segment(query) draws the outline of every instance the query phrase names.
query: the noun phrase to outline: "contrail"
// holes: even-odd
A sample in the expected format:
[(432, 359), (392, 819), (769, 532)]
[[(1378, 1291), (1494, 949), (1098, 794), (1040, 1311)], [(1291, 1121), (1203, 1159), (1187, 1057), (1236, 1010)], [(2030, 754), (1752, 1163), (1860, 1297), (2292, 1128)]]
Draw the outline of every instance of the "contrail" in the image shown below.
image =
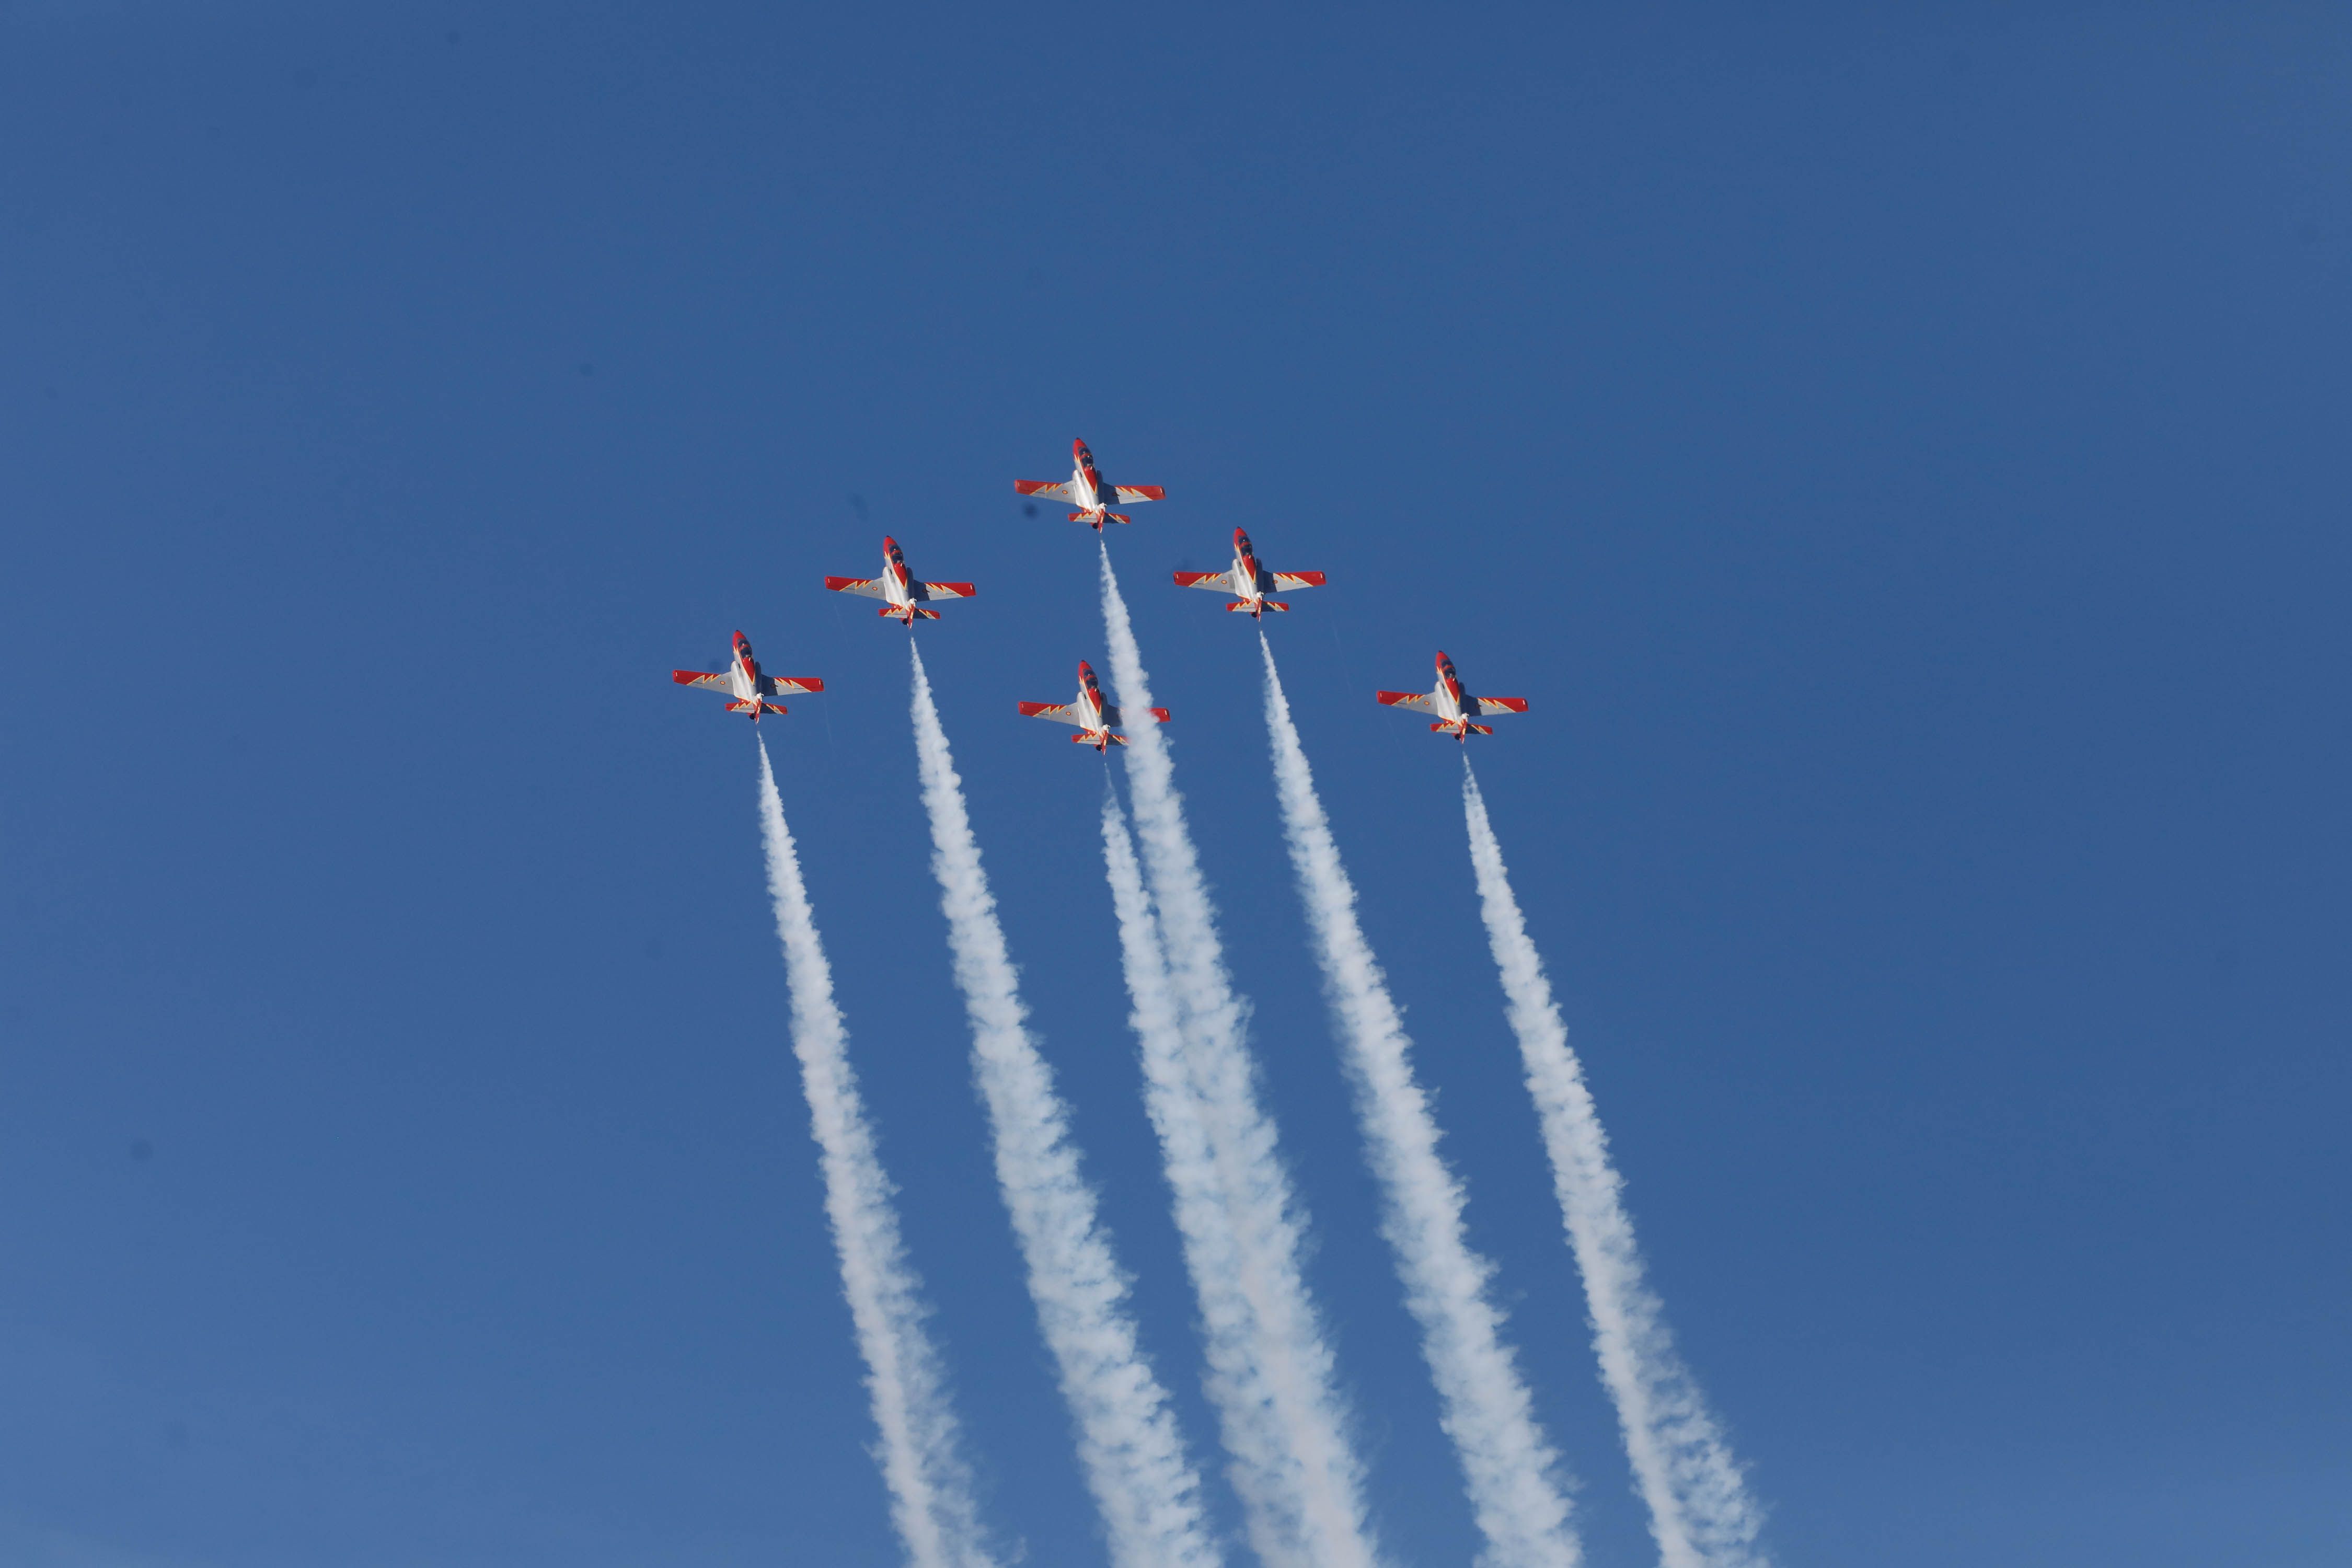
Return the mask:
[(768, 755), (761, 744), (760, 808), (770, 885), (791, 994), (793, 1036), (821, 1159), (825, 1201), (879, 1438), (877, 1456), (891, 1500), (893, 1519), (913, 1568), (992, 1568), (936, 1351), (926, 1331), (919, 1282), (906, 1258), (891, 1198), (846, 1049), (845, 1033)]
[[(1172, 757), (1157, 724), (1132, 728), (1127, 769), (1164, 961), (1165, 997), (1152, 1027), (1179, 1034), (1182, 1068), (1163, 1089), (1180, 1121), (1154, 1110), (1202, 1318), (1210, 1394), (1219, 1412), (1230, 1477), (1244, 1503), (1253, 1546), (1267, 1568), (1372, 1568), (1379, 1559), (1363, 1508), (1361, 1467), (1348, 1439), (1331, 1350), (1305, 1284), (1301, 1265), (1303, 1223), (1277, 1152), (1276, 1128), (1259, 1102), (1254, 1066), (1244, 1038), (1244, 1009), (1231, 987), (1206, 889), (1172, 780)], [(1152, 705), (1147, 678), (1107, 549), (1102, 553), (1102, 597), (1118, 696), (1130, 712)]]
[(972, 1030), (975, 1073), (990, 1119), (997, 1175), (1026, 1265), (1029, 1288), (1078, 1432), (1079, 1456), (1118, 1568), (1215, 1568), (1223, 1561), (1203, 1521), (1200, 1480), (1187, 1456), (1164, 1390), (1138, 1343), (1126, 1277), (1118, 1266), (1067, 1131), (1067, 1114), (1026, 1026), (1026, 1015), (923, 662), (911, 644), (913, 725), (940, 891), (957, 975)]
[(1261, 633), (1266, 719), (1286, 836), (1352, 1080), (1369, 1157), (1385, 1192), (1385, 1226), (1442, 1404), (1441, 1422), (1456, 1448), (1490, 1568), (1567, 1568), (1580, 1560), (1557, 1454), (1537, 1424), (1528, 1386), (1501, 1335), (1501, 1316), (1486, 1291), (1493, 1266), (1471, 1248), (1464, 1233), (1465, 1194), (1438, 1149), (1438, 1128), (1410, 1060), (1411, 1044), (1355, 912), (1357, 896), (1337, 849), (1267, 642)]
[(1659, 1300), (1646, 1286), (1632, 1225), (1592, 1100), (1509, 881), (1479, 788), (1465, 757), (1464, 795), (1469, 842), (1486, 924), (1544, 1136), (1569, 1237), (1583, 1278), (1599, 1368), (1618, 1412), (1624, 1446), (1665, 1568), (1759, 1568), (1768, 1561), (1755, 1545), (1762, 1512), (1748, 1492), (1743, 1470), (1673, 1343)]
[[(1198, 1280), (1235, 1280), (1245, 1266), (1224, 1197), (1226, 1183), (1203, 1124), (1203, 1110), (1187, 1064), (1180, 1019), (1156, 919), (1151, 911), (1128, 824), (1107, 778), (1103, 819), (1105, 858), (1141, 1057), (1148, 1111), (1160, 1139), (1189, 1267)], [(1240, 1285), (1217, 1292), (1213, 1301), (1203, 1285), (1203, 1315), (1218, 1314), (1210, 1327), (1210, 1380), (1234, 1462), (1228, 1468), (1238, 1491), (1249, 1500), (1253, 1547), (1268, 1565), (1306, 1562), (1295, 1534), (1272, 1528), (1251, 1489), (1286, 1462), (1276, 1436), (1265, 1420), (1248, 1421), (1231, 1414), (1237, 1406), (1265, 1415), (1246, 1368), (1244, 1323), (1250, 1292)]]

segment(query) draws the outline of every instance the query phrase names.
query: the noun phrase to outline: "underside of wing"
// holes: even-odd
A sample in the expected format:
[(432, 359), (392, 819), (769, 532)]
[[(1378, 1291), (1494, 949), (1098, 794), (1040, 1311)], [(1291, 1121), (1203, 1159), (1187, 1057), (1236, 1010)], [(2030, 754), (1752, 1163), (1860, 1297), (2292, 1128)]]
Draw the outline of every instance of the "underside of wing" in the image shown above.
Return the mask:
[(1231, 574), (1227, 572), (1179, 572), (1172, 574), (1177, 586), (1199, 588), (1223, 593), (1230, 591)]
[(1071, 483), (1066, 481), (1058, 482), (1019, 480), (1014, 482), (1016, 492), (1024, 496), (1045, 498), (1076, 505), (1078, 499)]
[(1430, 694), (1387, 691), (1376, 692), (1377, 700), (1384, 705), (1433, 713), (1437, 711), (1433, 699)]
[(1147, 501), (1154, 501), (1165, 499), (1164, 486), (1113, 486), (1117, 500), (1123, 503), (1134, 503)]
[(764, 695), (820, 692), (824, 689), (824, 682), (819, 678), (789, 678), (762, 676), (760, 688)]
[(824, 581), (826, 589), (877, 598), (883, 598), (887, 595), (879, 579), (859, 579), (827, 575)]
[(976, 586), (970, 583), (920, 583), (915, 585), (919, 591), (914, 596), (919, 599), (939, 598), (968, 598), (976, 595)]
[(1524, 713), (1529, 709), (1528, 700), (1521, 698), (1506, 698), (1480, 697), (1475, 700), (1475, 711), (1479, 717), (1507, 712)]
[(696, 687), (726, 688), (730, 683), (729, 675), (723, 672), (705, 672), (681, 669), (673, 671), (674, 682), (684, 686)]
[(1295, 590), (1307, 587), (1318, 587), (1326, 585), (1326, 574), (1319, 572), (1303, 573), (1271, 573), (1272, 584), (1276, 590)]
[[(1105, 706), (1102, 721), (1107, 726), (1129, 722), (1129, 716), (1125, 715), (1122, 710), (1114, 706)], [(1154, 721), (1169, 722), (1169, 710), (1162, 708), (1155, 708), (1145, 710)]]
[(1017, 704), (1021, 715), (1086, 727), (1087, 722), (1075, 704), (1058, 704), (1022, 701)]

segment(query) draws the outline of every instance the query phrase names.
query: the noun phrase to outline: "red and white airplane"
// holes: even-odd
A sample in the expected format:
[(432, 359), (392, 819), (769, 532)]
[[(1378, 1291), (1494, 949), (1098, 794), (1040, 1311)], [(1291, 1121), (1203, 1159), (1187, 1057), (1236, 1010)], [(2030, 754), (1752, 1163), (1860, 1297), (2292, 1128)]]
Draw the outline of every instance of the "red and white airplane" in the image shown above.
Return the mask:
[(870, 580), (827, 575), (824, 584), (828, 590), (849, 593), (885, 600), (877, 615), (898, 617), (909, 629), (917, 618), (939, 620), (939, 612), (924, 606), (928, 600), (966, 598), (976, 595), (975, 584), (968, 583), (928, 583), (911, 579), (896, 540), (885, 535), (885, 574)]
[(1099, 533), (1106, 521), (1124, 524), (1132, 521), (1128, 516), (1108, 510), (1111, 503), (1130, 504), (1166, 499), (1163, 486), (1109, 486), (1104, 482), (1083, 439), (1073, 439), (1074, 473), (1066, 482), (1015, 480), (1016, 493), (1064, 501), (1082, 509), (1069, 514), (1071, 521), (1086, 521)]
[(1507, 712), (1525, 713), (1529, 706), (1525, 698), (1475, 697), (1465, 691), (1449, 658), (1441, 650), (1435, 655), (1436, 686), (1429, 695), (1380, 690), (1376, 700), (1384, 705), (1409, 709), (1437, 715), (1439, 721), (1431, 723), (1432, 731), (1447, 732), (1465, 744), (1467, 732), (1492, 735), (1491, 727), (1472, 721), (1474, 718)]
[(1323, 572), (1292, 573), (1269, 573), (1258, 563), (1246, 532), (1237, 527), (1234, 532), (1234, 555), (1232, 566), (1222, 573), (1178, 572), (1173, 574), (1176, 586), (1202, 588), (1238, 596), (1225, 606), (1226, 610), (1246, 612), (1258, 620), (1265, 610), (1287, 612), (1290, 605), (1266, 596), (1268, 593), (1326, 585), (1326, 575)]
[(733, 634), (733, 658), (725, 672), (707, 672), (681, 669), (673, 671), (674, 682), (684, 686), (715, 688), (729, 691), (734, 700), (726, 704), (726, 711), (746, 713), (756, 723), (763, 712), (782, 715), (789, 711), (783, 705), (765, 700), (780, 695), (823, 691), (824, 683), (818, 678), (781, 678), (763, 675), (747, 637), (739, 630)]
[[(1110, 744), (1128, 744), (1127, 737), (1111, 731), (1111, 726), (1124, 722), (1127, 717), (1119, 708), (1106, 705), (1090, 666), (1083, 659), (1078, 666), (1079, 689), (1076, 701), (1068, 705), (1023, 701), (1018, 704), (1020, 714), (1078, 726), (1081, 732), (1070, 738), (1074, 742), (1090, 744), (1101, 753)], [(1145, 710), (1155, 722), (1169, 721), (1169, 710), (1161, 707)]]

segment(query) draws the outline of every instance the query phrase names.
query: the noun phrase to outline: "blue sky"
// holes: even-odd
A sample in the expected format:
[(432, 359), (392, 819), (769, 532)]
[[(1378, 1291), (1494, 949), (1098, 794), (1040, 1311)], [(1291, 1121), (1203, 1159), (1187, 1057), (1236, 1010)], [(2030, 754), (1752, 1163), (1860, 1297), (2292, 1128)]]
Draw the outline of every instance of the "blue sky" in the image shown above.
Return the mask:
[(1079, 658), (1102, 661), (1093, 540), (1009, 482), (1059, 476), (1082, 434), (1115, 479), (1169, 488), (1111, 539), (1160, 699), (1287, 1153), (1315, 1222), (1314, 1282), (1399, 1565), (1464, 1563), (1475, 1542), (1378, 1226), (1282, 842), (1246, 626), (1165, 574), (1214, 565), (1242, 527), (1332, 584), (1270, 630), (1596, 1565), (1654, 1561), (1595, 1378), (1462, 846), (1455, 748), (1370, 701), (1445, 649), (1534, 710), (1475, 751), (1532, 924), (1615, 1143), (1655, 1282), (1797, 1564), (2335, 1564), (2352, 1552), (2344, 430), (2352, 407), (2352, 29), (2338, 7), (1743, 7), (1477, 10), (0, 5), (0, 1558), (47, 1567), (896, 1562), (785, 1030), (749, 739), (667, 675), (742, 627), (771, 668), (828, 682), (766, 730), (988, 1510), (1040, 1564), (1101, 1552), (1000, 1205), (966, 1064), (908, 734), (900, 629), (818, 587), (896, 534), (919, 574), (982, 586), (920, 633), (1045, 1047), (1197, 1453), (1213, 1458), (1189, 1300), (1128, 1034), (1095, 833), (1102, 768), (1016, 700), (1066, 699)]

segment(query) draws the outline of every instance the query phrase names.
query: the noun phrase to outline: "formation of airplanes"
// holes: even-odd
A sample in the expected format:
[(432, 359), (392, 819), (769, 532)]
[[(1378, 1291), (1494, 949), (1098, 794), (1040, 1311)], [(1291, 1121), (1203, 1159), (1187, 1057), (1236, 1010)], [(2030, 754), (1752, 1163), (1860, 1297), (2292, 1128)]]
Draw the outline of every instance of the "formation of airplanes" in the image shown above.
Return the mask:
[[(1266, 611), (1288, 612), (1290, 605), (1269, 595), (1327, 585), (1324, 572), (1272, 572), (1260, 564), (1246, 531), (1234, 529), (1233, 563), (1222, 572), (1176, 572), (1174, 584), (1227, 595), (1225, 608), (1261, 619)], [(1465, 743), (1469, 734), (1493, 735), (1491, 727), (1476, 720), (1528, 710), (1526, 698), (1474, 695), (1465, 687), (1452, 660), (1441, 650), (1435, 656), (1436, 684), (1428, 693), (1377, 691), (1378, 703), (1433, 715), (1430, 729)], [(919, 620), (940, 620), (934, 603), (976, 596), (973, 583), (929, 583), (912, 578), (896, 539), (884, 537), (884, 572), (873, 578), (825, 577), (825, 589), (881, 600), (877, 616), (898, 619), (910, 630)], [(1073, 477), (1066, 482), (1015, 480), (1016, 494), (1062, 500), (1078, 509), (1068, 515), (1100, 532), (1106, 521), (1129, 524), (1131, 519), (1108, 508), (1166, 499), (1160, 486), (1112, 486), (1105, 481), (1083, 439), (1073, 439)], [(673, 680), (679, 685), (715, 688), (730, 693), (727, 712), (747, 714), (755, 724), (763, 714), (788, 711), (774, 697), (824, 689), (820, 679), (772, 677), (763, 674), (742, 631), (733, 633), (733, 657), (724, 671), (674, 670)], [(1077, 698), (1070, 703), (1018, 702), (1019, 714), (1075, 725), (1074, 742), (1092, 746), (1100, 754), (1129, 741), (1113, 727), (1132, 721), (1169, 722), (1168, 709), (1126, 711), (1106, 703), (1090, 664), (1079, 661)]]

